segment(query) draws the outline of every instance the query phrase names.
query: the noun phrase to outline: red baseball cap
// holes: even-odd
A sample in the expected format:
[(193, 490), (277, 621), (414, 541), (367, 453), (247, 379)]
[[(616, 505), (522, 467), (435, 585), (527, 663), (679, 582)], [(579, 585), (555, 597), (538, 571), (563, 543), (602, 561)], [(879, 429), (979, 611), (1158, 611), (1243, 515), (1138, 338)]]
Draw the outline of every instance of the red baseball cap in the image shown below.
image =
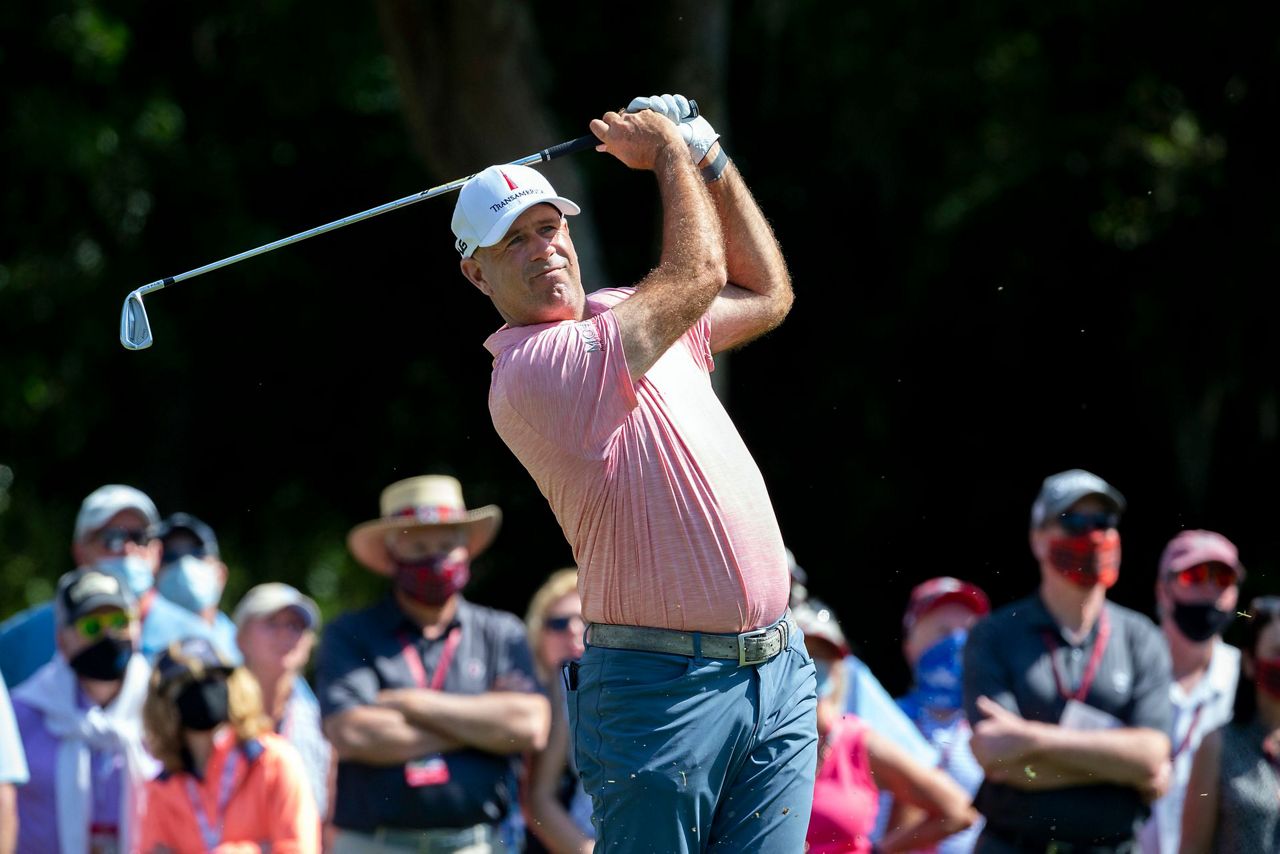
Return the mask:
[(1188, 529), (1180, 532), (1166, 546), (1160, 558), (1159, 569), (1161, 577), (1176, 573), (1200, 564), (1218, 562), (1232, 568), (1240, 579), (1244, 577), (1244, 569), (1240, 563), (1236, 546), (1224, 536), (1218, 533), (1206, 530)]
[(978, 616), (984, 616), (990, 612), (990, 603), (986, 594), (975, 585), (952, 577), (936, 577), (921, 583), (912, 590), (903, 619), (903, 632), (909, 632), (916, 622), (928, 613), (946, 604), (955, 603), (967, 606)]

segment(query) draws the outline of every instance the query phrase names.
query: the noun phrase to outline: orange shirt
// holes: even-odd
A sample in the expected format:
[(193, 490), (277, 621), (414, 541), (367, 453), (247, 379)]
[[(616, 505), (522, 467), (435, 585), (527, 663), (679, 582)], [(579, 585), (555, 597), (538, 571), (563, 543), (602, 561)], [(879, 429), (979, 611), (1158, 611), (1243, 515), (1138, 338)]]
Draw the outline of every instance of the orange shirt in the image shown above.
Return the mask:
[[(316, 854), (320, 851), (318, 815), (298, 755), (284, 739), (267, 732), (242, 747), (228, 728), (217, 737), (202, 780), (187, 772), (166, 774), (148, 783), (140, 839), (140, 852), (147, 854), (158, 848), (180, 854), (215, 851), (219, 854), (257, 854), (269, 845), (270, 854)], [(203, 812), (204, 822), (197, 818), (195, 800)], [(219, 814), (219, 801), (225, 802), (225, 809)], [(235, 762), (228, 773), (228, 762)]]

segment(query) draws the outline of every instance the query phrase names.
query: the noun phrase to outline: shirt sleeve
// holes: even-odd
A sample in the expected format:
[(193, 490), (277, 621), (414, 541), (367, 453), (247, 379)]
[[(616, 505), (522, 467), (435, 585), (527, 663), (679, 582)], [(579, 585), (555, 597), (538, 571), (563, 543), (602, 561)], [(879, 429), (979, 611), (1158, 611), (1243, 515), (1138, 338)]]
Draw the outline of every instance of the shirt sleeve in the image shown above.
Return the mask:
[(1169, 735), (1172, 727), (1172, 705), (1170, 701), (1171, 660), (1167, 645), (1159, 630), (1143, 616), (1130, 621), (1132, 666), (1134, 674), (1133, 713), (1129, 724), (1134, 727), (1150, 728)]
[(536, 677), (532, 655), (523, 625), (516, 617), (505, 617), (495, 625), (495, 641), (494, 646), (495, 658), (490, 689), (500, 691), (516, 691), (535, 692), (541, 690)]
[(10, 699), (3, 677), (0, 677), (0, 783), (23, 785), (29, 781), (29, 773), (22, 741), (18, 729)]
[(528, 428), (555, 446), (585, 457), (601, 457), (637, 403), (636, 392), (630, 376), (615, 314), (609, 310), (577, 323), (562, 323), (551, 327), (502, 353), (497, 369), (502, 397)]
[(316, 677), (318, 698), (323, 718), (360, 706), (372, 704), (376, 698), (380, 683), (369, 654), (354, 632), (354, 621), (339, 619), (325, 628), (317, 659)]
[(1021, 715), (1018, 703), (1002, 660), (998, 627), (991, 616), (980, 619), (971, 629), (965, 644), (963, 671), (963, 696), (965, 712), (971, 726), (975, 726), (986, 717), (976, 709), (976, 699), (981, 696), (986, 696), (1012, 712)]

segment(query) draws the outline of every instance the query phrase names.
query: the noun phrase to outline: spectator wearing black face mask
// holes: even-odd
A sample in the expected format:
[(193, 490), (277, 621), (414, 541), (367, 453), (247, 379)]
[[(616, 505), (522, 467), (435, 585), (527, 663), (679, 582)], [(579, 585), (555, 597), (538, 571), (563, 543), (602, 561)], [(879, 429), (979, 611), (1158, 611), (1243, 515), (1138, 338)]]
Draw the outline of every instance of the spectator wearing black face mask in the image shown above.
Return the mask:
[(143, 712), (148, 747), (163, 764), (165, 770), (147, 786), (139, 850), (145, 854), (179, 854), (221, 851), (269, 851), (275, 854), (319, 854), (319, 817), (298, 755), (283, 738), (272, 733), (255, 678), (245, 669), (233, 666), (205, 638), (189, 638), (173, 642), (156, 660)]
[(1171, 654), (1173, 680), (1169, 691), (1173, 715), (1171, 731), (1173, 771), (1168, 793), (1152, 805), (1153, 814), (1141, 833), (1143, 854), (1177, 854), (1180, 846), (1181, 819), (1193, 757), (1204, 737), (1231, 720), (1238, 679), (1240, 650), (1223, 642), (1220, 636), (1234, 618), (1239, 601), (1239, 586), (1245, 577), (1236, 546), (1219, 533), (1202, 530), (1183, 530), (1167, 544), (1160, 559), (1155, 592), (1160, 624)]
[(136, 652), (140, 634), (136, 599), (117, 575), (85, 567), (61, 576), (54, 600), (57, 655), (12, 692), (14, 711), (29, 763), (30, 781), (18, 790), (19, 833), (18, 850), (74, 854), (132, 850), (136, 832), (136, 805), (142, 788), (157, 768), (142, 746), (141, 712), (150, 670), (144, 658)]

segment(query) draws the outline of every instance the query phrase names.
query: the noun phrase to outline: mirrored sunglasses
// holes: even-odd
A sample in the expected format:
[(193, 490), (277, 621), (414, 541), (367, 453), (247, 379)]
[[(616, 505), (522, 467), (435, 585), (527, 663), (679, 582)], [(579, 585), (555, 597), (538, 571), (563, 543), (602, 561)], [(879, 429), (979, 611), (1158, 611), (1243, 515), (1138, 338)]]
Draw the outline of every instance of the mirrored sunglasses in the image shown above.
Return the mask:
[(1209, 582), (1220, 589), (1225, 589), (1234, 585), (1237, 580), (1235, 571), (1230, 567), (1224, 564), (1215, 562), (1209, 562), (1192, 566), (1173, 574), (1174, 583), (1179, 587), (1188, 588), (1205, 584)]
[(1089, 533), (1096, 530), (1109, 530), (1117, 527), (1119, 523), (1119, 514), (1102, 512), (1098, 513), (1067, 512), (1060, 514), (1059, 525), (1071, 536), (1077, 536)]
[(88, 640), (98, 640), (105, 632), (117, 633), (128, 629), (131, 619), (131, 615), (123, 611), (117, 611), (104, 614), (92, 614), (76, 619), (72, 624), (76, 631), (84, 638)]

